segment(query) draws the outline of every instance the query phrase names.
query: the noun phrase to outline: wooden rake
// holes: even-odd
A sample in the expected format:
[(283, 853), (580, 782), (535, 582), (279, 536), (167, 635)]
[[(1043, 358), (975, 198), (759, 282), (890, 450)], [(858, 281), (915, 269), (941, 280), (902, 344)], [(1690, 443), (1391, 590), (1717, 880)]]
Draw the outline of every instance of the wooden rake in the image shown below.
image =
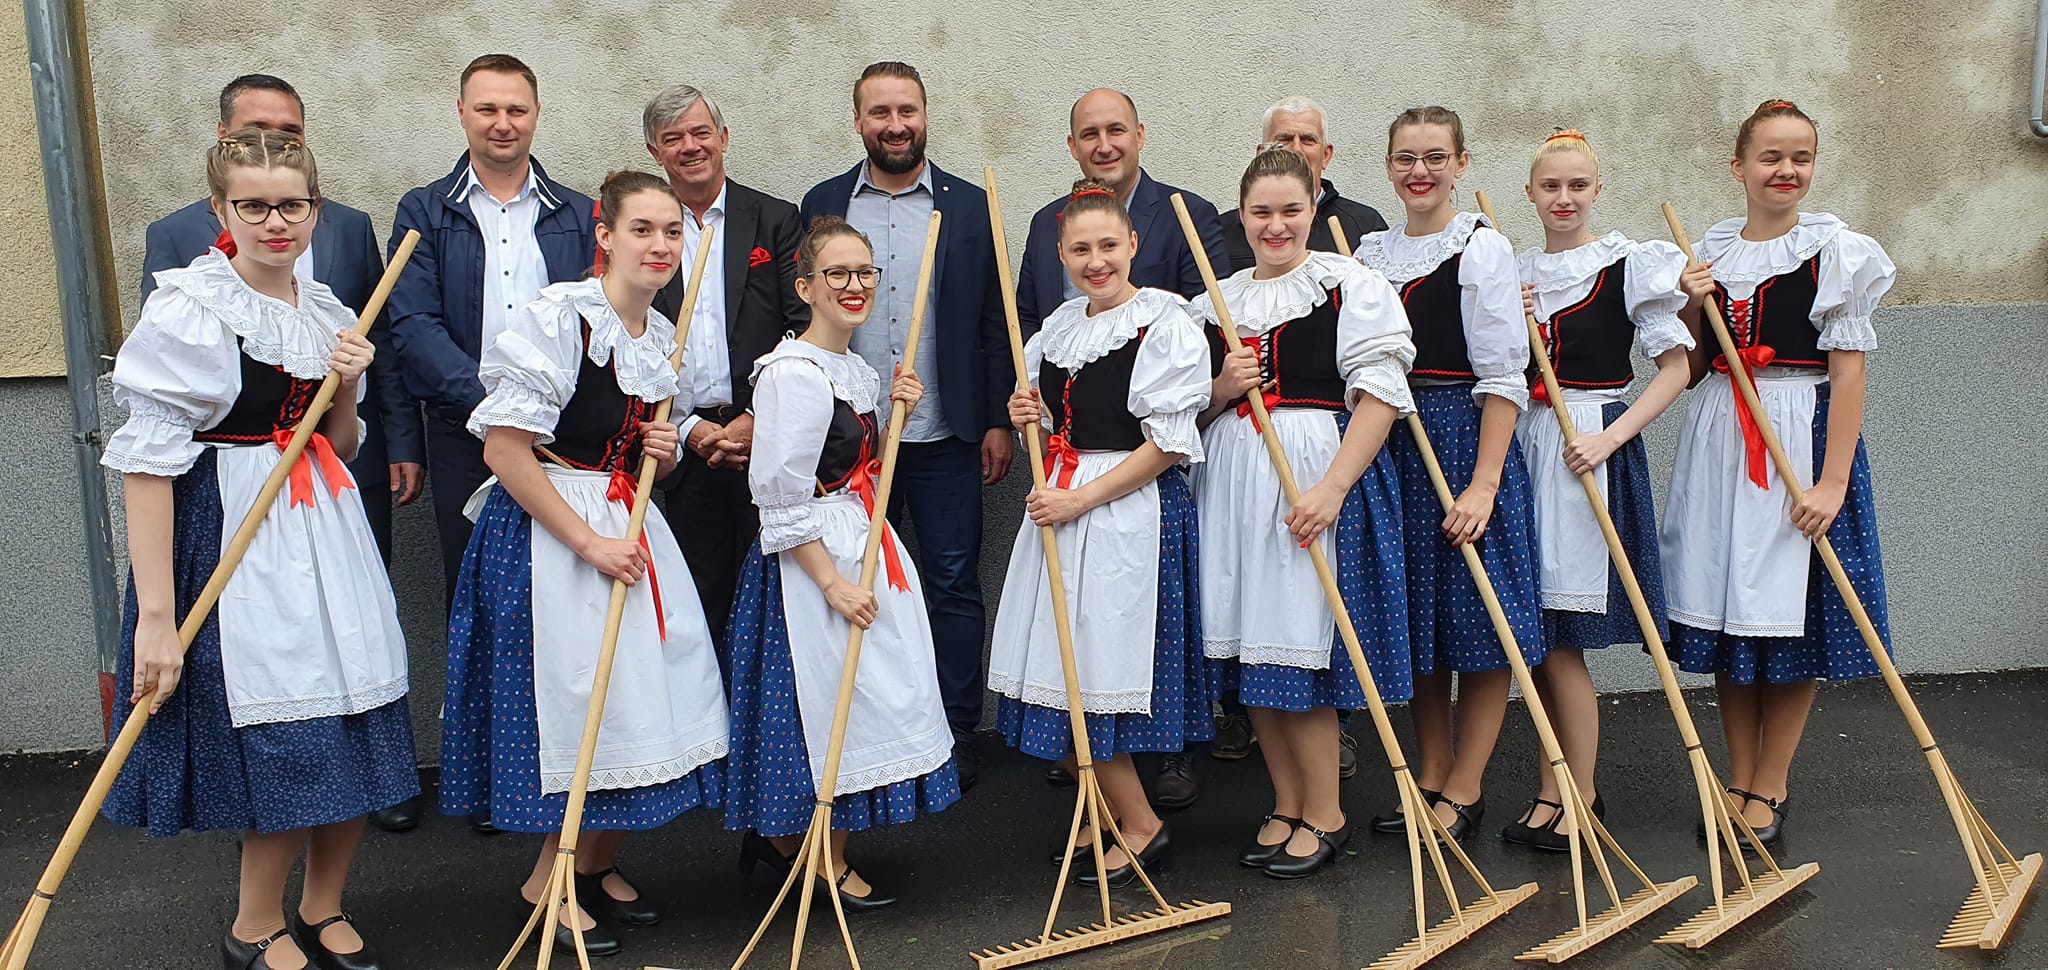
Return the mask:
[[(1824, 534), (1812, 541), (1890, 690), (1925, 755), (1962, 842), (1976, 885), (1938, 943), (1939, 948), (2000, 949), (2040, 876), (2043, 858), (2039, 852), (2018, 859), (2000, 840), (1965, 793), (1884, 646), (1829, 540)], [(1762, 407), (1751, 376), (1717, 304), (1711, 299), (1705, 302), (1705, 313), (1728, 364), (1731, 381), (1753, 415), (1789, 498), (1796, 504), (1804, 496), (1803, 471), (1794, 466)], [(1662, 210), (1675, 242), (1691, 261), (1697, 259), (1674, 207), (1667, 202)]]
[[(1416, 937), (1370, 965), (1369, 970), (1406, 970), (1424, 965), (1534, 895), (1538, 887), (1533, 881), (1504, 891), (1495, 890), (1428, 805), (1408, 766), (1333, 573), (1319, 541), (1306, 546), (1333, 615), (1391, 767), (1404, 818), (1413, 885)], [(1179, 192), (1171, 199), (1217, 315), (1219, 330), (1233, 353), (1243, 345), (1201, 241)], [(1269, 457), (1289, 502), (1298, 502), (1300, 492), (1268, 412), (1261, 388), (1252, 388), (1248, 398)], [(1426, 847), (1451, 915), (1432, 927), (1428, 924), (1422, 853)], [(1468, 906), (1460, 903), (1444, 853), (1446, 847), (1484, 894)], [(1426, 824), (1431, 836), (1424, 840), (1421, 829)], [(1343, 244), (1341, 229), (1336, 238)]]
[[(1075, 752), (1077, 792), (1068, 840), (1044, 928), (1038, 940), (969, 953), (981, 970), (1017, 966), (1230, 914), (1230, 903), (1196, 901), (1177, 905), (1167, 902), (1138, 860), (1138, 852), (1125, 839), (1098, 785), (1086, 727), (1062, 571), (1054, 526), (1040, 527)], [(1138, 877), (1159, 908), (1151, 912), (1113, 916), (1102, 838), (1092, 840), (1102, 921), (1077, 929), (1055, 933), (1054, 929), (1085, 815), (1099, 832), (1106, 832), (1125, 850)], [(1030, 387), (994, 168), (985, 166), (984, 173), (998, 281), (1006, 317), (1011, 356), (1020, 390)], [(1023, 431), (1034, 488), (1043, 490), (1047, 485), (1039, 427), (1034, 424)]]
[[(802, 881), (789, 966), (795, 970), (800, 964), (817, 878), (834, 885), (829, 851), (834, 800), (856, 676), (865, 631), (855, 624), (850, 629), (821, 780), (818, 784), (811, 822), (790, 872), (758, 928), (734, 962), (731, 970), (744, 966), (772, 924), (785, 900)], [(873, 590), (881, 545), (888, 529), (887, 513), (902, 430), (909, 410), (898, 400), (893, 403), (882, 454), (874, 507), (859, 576), (860, 589)], [(941, 225), (941, 213), (935, 210), (931, 215), (915, 289), (911, 321), (905, 338), (901, 374), (914, 374)], [(860, 964), (837, 892), (828, 893), (852, 970), (859, 970)]]
[[(1587, 473), (1577, 476), (1605, 540), (1611, 560), (1624, 587), (1682, 739), (1699, 796), (1707, 839), (1714, 904), (1656, 941), (1699, 949), (1818, 874), (1819, 864), (1810, 862), (1790, 870), (1782, 869), (1740, 814), (1729, 812), (1723, 786), (1711, 767), (1661, 636), (1595, 478)], [(1566, 445), (1578, 438), (1540, 330), (1534, 316), (1525, 316), (1532, 352)], [(1737, 831), (1757, 850), (1764, 871), (1752, 874), (1740, 854)], [(1730, 894), (1724, 884), (1721, 855), (1725, 844), (1730, 864), (1740, 878), (1741, 888)], [(1484, 192), (1478, 192), (1477, 203), (1489, 221), (1500, 225)]]
[[(113, 740), (83, 799), (66, 828), (29, 901), (0, 950), (0, 966), (8, 970), (23, 970), (52, 902), (113, 785), (149, 720), (154, 688), (137, 702), (120, 732)], [(340, 376), (329, 372), (245, 516), (222, 551), (221, 558), (179, 627), (180, 646), (188, 651), (240, 563), (283, 486), (339, 390)], [(420, 238), (418, 233), (410, 230), (401, 241), (353, 329), (359, 336), (368, 334)]]
[[(1632, 926), (1697, 885), (1697, 879), (1689, 874), (1662, 885), (1655, 882), (1633, 861), (1593, 813), (1577, 787), (1516, 638), (1474, 543), (1459, 546), (1520, 686), (1545, 756), (1555, 774), (1564, 808), (1576, 823), (1569, 837), (1577, 926), (1517, 956), (1517, 960), (1561, 963)], [(1405, 420), (1446, 513), (1456, 503), (1419, 416), (1412, 414)], [(1613, 905), (1599, 914), (1588, 915), (1584, 863), (1589, 856)], [(1620, 892), (1602, 848), (1603, 842), (1645, 888), (1625, 897)], [(1350, 255), (1350, 246), (1332, 217), (1333, 236), (1344, 255)], [(1596, 832), (1595, 840), (1585, 840), (1581, 832)]]

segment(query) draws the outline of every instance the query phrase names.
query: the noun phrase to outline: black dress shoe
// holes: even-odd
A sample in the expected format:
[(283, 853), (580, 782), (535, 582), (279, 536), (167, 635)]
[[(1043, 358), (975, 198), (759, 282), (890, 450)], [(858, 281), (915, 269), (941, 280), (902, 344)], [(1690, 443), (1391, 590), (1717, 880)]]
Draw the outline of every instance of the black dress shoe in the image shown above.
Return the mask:
[(958, 784), (962, 795), (973, 788), (978, 781), (979, 761), (974, 751), (972, 734), (955, 731), (954, 735), (953, 756)]
[[(894, 897), (885, 896), (870, 883), (868, 896), (853, 896), (843, 888), (853, 872), (850, 864), (832, 885), (831, 890), (836, 894), (840, 908), (849, 916), (868, 914), (892, 907), (899, 901)], [(822, 873), (817, 885), (820, 891), (825, 889)]]
[(1239, 864), (1249, 868), (1264, 868), (1275, 856), (1281, 852), (1296, 830), (1305, 823), (1300, 819), (1270, 813), (1262, 821), (1260, 827), (1262, 831), (1266, 822), (1278, 821), (1287, 824), (1289, 831), (1280, 843), (1268, 845), (1257, 841), (1256, 836), (1250, 846), (1243, 850), (1238, 857)]
[[(1085, 860), (1092, 858), (1092, 845), (1083, 845), (1075, 848), (1072, 855), (1073, 864), (1080, 865)], [(1063, 850), (1056, 850), (1049, 854), (1050, 863), (1056, 867), (1060, 866), (1067, 858)], [(1095, 829), (1095, 835), (1098, 840), (1110, 837), (1101, 829)], [(1104, 852), (1108, 851), (1106, 846)]]
[(484, 836), (493, 836), (501, 834), (503, 830), (496, 827), (491, 821), (487, 812), (472, 813), (468, 818), (468, 824), (473, 833)]
[(1055, 764), (1048, 768), (1045, 773), (1046, 782), (1055, 787), (1071, 787), (1078, 783), (1076, 778), (1061, 765)]
[[(1170, 844), (1168, 829), (1162, 824), (1161, 828), (1137, 855), (1136, 862), (1150, 872), (1156, 874), (1164, 869), (1169, 858)], [(1106, 873), (1107, 884), (1112, 889), (1121, 889), (1137, 880), (1137, 867), (1128, 863)], [(1097, 877), (1091, 866), (1088, 870), (1077, 873), (1075, 878), (1081, 884), (1093, 887), (1096, 883)]]
[(1185, 752), (1166, 754), (1162, 761), (1160, 772), (1155, 780), (1150, 802), (1155, 808), (1165, 811), (1179, 811), (1187, 809), (1195, 803), (1197, 795), (1197, 782), (1193, 770), (1191, 756)]
[(223, 970), (270, 970), (270, 965), (264, 956), (270, 946), (291, 932), (288, 925), (260, 941), (251, 943), (236, 939), (231, 932), (222, 938), (220, 951)]
[[(1554, 852), (1568, 851), (1570, 847), (1569, 836), (1558, 832), (1563, 816), (1564, 806), (1548, 799), (1538, 798), (1533, 800), (1530, 807), (1521, 818), (1503, 829), (1501, 836), (1504, 842)], [(1554, 809), (1550, 817), (1542, 826), (1530, 826), (1525, 820), (1533, 816), (1537, 806), (1547, 806)]]
[(1461, 804), (1439, 795), (1434, 804), (1446, 805), (1452, 808), (1457, 817), (1446, 826), (1451, 839), (1462, 843), (1467, 835), (1484, 819), (1485, 807), (1483, 796), (1470, 805)]
[(421, 815), (417, 798), (412, 798), (390, 807), (370, 814), (370, 823), (381, 830), (394, 833), (410, 831), (418, 826)]
[(615, 866), (594, 874), (576, 874), (578, 902), (587, 910), (627, 926), (653, 926), (661, 921), (661, 912), (641, 896), (629, 901), (614, 898), (603, 887), (604, 878), (614, 874), (627, 881)]
[[(624, 950), (622, 941), (606, 929), (604, 923), (594, 920), (593, 927), (583, 931), (584, 952), (591, 957), (605, 957), (617, 955)], [(557, 922), (553, 936), (553, 945), (558, 952), (572, 956), (576, 951), (575, 938), (571, 930)]]
[[(1740, 806), (1745, 804), (1751, 796), (1748, 792), (1731, 787), (1725, 789), (1726, 793), (1735, 796), (1739, 799), (1738, 810)], [(1705, 841), (1707, 837), (1707, 821), (1703, 818), (1696, 825), (1696, 833), (1699, 841)], [(1739, 825), (1736, 829), (1739, 836), (1740, 830)]]
[[(1405, 832), (1407, 824), (1405, 814), (1397, 805), (1396, 809), (1386, 814), (1373, 817), (1369, 824), (1373, 831), (1382, 833), (1397, 834)], [(1442, 797), (1440, 792), (1427, 789), (1419, 789), (1426, 805), (1433, 806)]]
[(317, 970), (382, 970), (383, 966), (374, 952), (367, 944), (357, 950), (346, 953), (336, 952), (325, 946), (320, 934), (329, 926), (338, 922), (353, 923), (353, 919), (345, 912), (312, 924), (306, 923), (295, 909), (288, 916), (288, 924), (308, 960), (308, 965)]
[(1772, 799), (1751, 793), (1745, 793), (1745, 808), (1748, 801), (1762, 802), (1772, 812), (1772, 820), (1765, 826), (1751, 826), (1756, 836), (1754, 843), (1737, 830), (1738, 837), (1746, 851), (1755, 851), (1759, 843), (1764, 846), (1775, 846), (1780, 839), (1787, 814), (1781, 799)]
[(1314, 835), (1318, 841), (1315, 850), (1307, 857), (1294, 856), (1283, 846), (1263, 868), (1268, 877), (1279, 879), (1295, 879), (1307, 877), (1334, 863), (1343, 857), (1343, 851), (1352, 834), (1348, 820), (1344, 826), (1334, 831), (1326, 832), (1304, 822), (1298, 829)]
[(738, 865), (742, 875), (751, 875), (758, 864), (767, 863), (777, 876), (786, 876), (794, 864), (794, 857), (784, 855), (765, 837), (753, 830), (748, 830), (743, 836)]

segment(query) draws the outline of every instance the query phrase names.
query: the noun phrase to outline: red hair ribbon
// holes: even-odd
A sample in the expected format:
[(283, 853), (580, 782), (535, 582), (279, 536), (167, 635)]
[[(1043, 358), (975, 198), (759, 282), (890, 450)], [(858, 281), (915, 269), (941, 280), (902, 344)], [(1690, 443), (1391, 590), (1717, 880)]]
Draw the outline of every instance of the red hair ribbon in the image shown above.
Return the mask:
[(1076, 191), (1070, 196), (1070, 200), (1080, 198), (1091, 195), (1101, 195), (1114, 196), (1114, 193), (1106, 189), (1090, 187)]
[[(601, 276), (606, 271), (606, 257), (605, 250), (600, 246), (596, 246), (595, 251), (593, 276)], [(601, 200), (593, 200), (592, 218), (594, 222), (601, 217)]]
[(213, 248), (220, 250), (227, 256), (231, 258), (237, 254), (237, 248), (228, 230), (224, 227), (213, 243)]
[[(317, 461), (331, 497), (338, 499), (342, 491), (356, 487), (325, 435), (315, 432), (309, 439), (305, 448), (289, 473), (289, 508), (314, 504), (312, 466)], [(271, 438), (280, 451), (287, 447), (294, 434), (294, 429), (284, 428), (275, 430)]]
[(1765, 111), (1769, 111), (1782, 109), (1799, 110), (1793, 102), (1781, 99), (1776, 99), (1767, 102), (1758, 109), (1760, 113)]
[[(624, 505), (630, 511), (635, 500), (638, 484), (637, 477), (621, 468), (612, 472), (608, 484), (606, 500)], [(660, 589), (652, 554), (644, 528), (639, 541), (641, 547), (648, 555), (647, 573), (655, 611), (659, 636), (665, 643), (666, 637), (665, 618)]]
[(1576, 140), (1583, 143), (1588, 141), (1585, 135), (1577, 129), (1558, 129), (1546, 139), (1546, 143), (1551, 141), (1562, 140)]

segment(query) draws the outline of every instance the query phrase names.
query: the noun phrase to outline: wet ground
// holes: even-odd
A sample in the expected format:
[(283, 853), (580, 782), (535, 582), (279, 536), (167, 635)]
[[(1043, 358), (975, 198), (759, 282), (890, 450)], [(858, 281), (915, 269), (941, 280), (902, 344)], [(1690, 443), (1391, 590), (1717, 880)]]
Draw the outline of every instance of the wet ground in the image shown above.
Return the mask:
[[(1824, 867), (1806, 886), (1701, 952), (1656, 945), (1651, 940), (1712, 902), (1704, 887), (1575, 960), (1583, 968), (2048, 968), (2048, 925), (2025, 915), (2002, 953), (1936, 951), (1934, 944), (1972, 887), (1969, 868), (1926, 764), (1881, 682), (1824, 689), (1800, 754), (1781, 860)], [(1074, 968), (1359, 968), (1399, 945), (1414, 931), (1405, 843), (1360, 833), (1343, 863), (1311, 879), (1283, 883), (1235, 866), (1234, 855), (1269, 804), (1260, 761), (1218, 762), (1199, 755), (1200, 802), (1170, 820), (1176, 855), (1158, 879), (1171, 900), (1230, 901), (1231, 916), (1061, 958), (1047, 965)], [(854, 838), (853, 861), (866, 877), (904, 900), (897, 908), (852, 922), (863, 968), (971, 968), (967, 952), (1018, 941), (1039, 932), (1056, 873), (1045, 863), (1072, 809), (1073, 791), (1045, 785), (1040, 763), (1004, 750), (996, 735), (981, 737), (982, 782), (963, 802), (939, 816)], [(235, 836), (219, 833), (159, 841), (103, 823), (90, 835), (35, 948), (32, 968), (208, 968), (235, 906)], [(348, 907), (391, 968), (495, 968), (530, 910), (514, 895), (539, 843), (533, 836), (475, 837), (461, 820), (433, 816), (414, 833), (371, 835), (359, 857)], [(1967, 790), (2006, 843), (2020, 853), (2047, 849), (2048, 671), (1914, 679), (1913, 689)], [(774, 884), (736, 872), (737, 837), (701, 811), (629, 842), (621, 862), (643, 891), (668, 910), (661, 926), (626, 933), (627, 951), (594, 967), (728, 968), (772, 899)], [(1633, 693), (1604, 701), (1602, 786), (1614, 835), (1654, 879), (1705, 875), (1694, 788), (1662, 695)], [(1533, 733), (1518, 702), (1489, 780), (1489, 816), (1467, 847), (1496, 888), (1538, 881), (1539, 895), (1433, 963), (1437, 967), (1509, 967), (1515, 954), (1571, 927), (1575, 912), (1566, 860), (1509, 848), (1496, 838), (1532, 791), (1536, 768)], [(98, 757), (0, 757), (0, 899), (11, 922), (89, 779)], [(1360, 821), (1391, 803), (1391, 781), (1363, 718), (1364, 771), (1346, 786), (1346, 808)], [(822, 969), (848, 965), (828, 914), (813, 923), (803, 965)], [(749, 966), (787, 966), (793, 918), (784, 914)], [(1688, 695), (1719, 766), (1718, 724), (1708, 691)], [(1093, 892), (1070, 891), (1061, 926), (1092, 922)], [(1118, 909), (1148, 905), (1141, 892), (1119, 891)], [(535, 965), (532, 947), (514, 966)]]

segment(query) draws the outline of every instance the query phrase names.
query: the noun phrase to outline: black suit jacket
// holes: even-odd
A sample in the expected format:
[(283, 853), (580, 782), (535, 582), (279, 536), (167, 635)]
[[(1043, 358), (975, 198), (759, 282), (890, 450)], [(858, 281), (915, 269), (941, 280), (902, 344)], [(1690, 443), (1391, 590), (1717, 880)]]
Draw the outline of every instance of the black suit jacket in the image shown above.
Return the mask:
[[(727, 179), (726, 186), (726, 212), (722, 227), (723, 267), (706, 267), (706, 273), (723, 272), (726, 334), (734, 405), (742, 410), (750, 406), (752, 393), (751, 372), (755, 361), (773, 349), (785, 333), (800, 333), (808, 326), (809, 308), (794, 292), (797, 250), (803, 235), (797, 206)], [(690, 267), (685, 264), (654, 300), (654, 308), (674, 321), (681, 307)]]
[[(385, 268), (368, 215), (331, 199), (323, 199), (312, 239), (314, 278), (328, 286), (342, 304), (359, 313), (375, 290)], [(382, 314), (370, 334), (378, 352), (372, 365), (362, 415), (375, 432), (380, 429), (388, 463), (424, 462), (420, 412), (400, 381), (398, 356), (391, 345), (387, 314)], [(162, 270), (185, 266), (207, 252), (222, 231), (208, 200), (202, 199), (154, 222), (147, 228), (141, 292), (145, 302), (156, 286), (155, 274)]]
[[(1378, 212), (1371, 206), (1340, 196), (1332, 182), (1326, 179), (1322, 181), (1323, 196), (1310, 229), (1308, 248), (1313, 251), (1339, 252), (1328, 224), (1329, 218), (1335, 214), (1344, 230), (1347, 243), (1354, 247), (1364, 235), (1389, 228)], [(1255, 262), (1254, 252), (1242, 226), (1239, 210), (1234, 209), (1222, 215), (1223, 232), (1230, 251), (1230, 269), (1232, 273), (1253, 266)]]

